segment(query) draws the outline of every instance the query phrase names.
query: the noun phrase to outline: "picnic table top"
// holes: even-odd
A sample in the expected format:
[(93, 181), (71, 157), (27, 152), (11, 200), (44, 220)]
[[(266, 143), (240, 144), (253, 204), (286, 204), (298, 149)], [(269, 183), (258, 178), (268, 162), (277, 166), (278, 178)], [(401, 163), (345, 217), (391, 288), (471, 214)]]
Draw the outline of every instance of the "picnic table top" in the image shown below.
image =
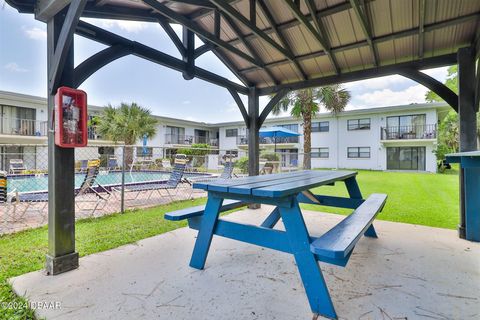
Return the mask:
[(253, 176), (235, 179), (218, 179), (205, 182), (194, 183), (193, 188), (202, 189), (208, 191), (224, 192), (234, 194), (248, 195), (266, 197), (283, 197), (294, 194), (319, 186), (333, 183), (337, 181), (341, 181), (355, 176), (358, 172), (350, 171), (321, 171), (306, 170), (293, 172), (265, 175)]
[(452, 162), (453, 161), (462, 157), (480, 157), (480, 151), (470, 151), (466, 152), (462, 152), (447, 154), (446, 155), (447, 160)]

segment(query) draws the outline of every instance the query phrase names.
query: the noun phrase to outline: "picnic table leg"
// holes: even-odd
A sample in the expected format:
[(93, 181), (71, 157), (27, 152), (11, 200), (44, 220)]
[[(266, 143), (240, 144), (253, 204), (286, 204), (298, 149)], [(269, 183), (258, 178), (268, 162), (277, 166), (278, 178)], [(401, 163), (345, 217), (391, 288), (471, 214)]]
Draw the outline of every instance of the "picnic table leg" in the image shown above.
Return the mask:
[[(346, 187), (349, 194), (350, 198), (357, 199), (363, 199), (362, 195), (355, 177), (351, 177), (347, 179), (346, 178), (345, 183)], [(373, 222), (365, 232), (364, 235), (367, 237), (378, 238), (374, 227)]]
[(312, 311), (317, 314), (336, 319), (337, 316), (324, 279), (322, 273), (315, 256), (310, 250), (310, 239), (297, 199), (293, 199), (293, 207), (289, 208), (281, 207), (279, 209), (289, 242), (296, 261), (297, 265)]
[(268, 228), (273, 228), (279, 220), (280, 218), (280, 213), (278, 207), (276, 207), (263, 222), (261, 225), (261, 227)]
[(221, 206), (222, 206), (223, 200), (224, 199), (220, 198), (209, 196), (205, 209), (205, 211), (201, 219), (200, 226), (199, 230), (190, 262), (190, 266), (197, 269), (203, 269), (204, 267), (212, 239), (214, 230), (217, 222)]

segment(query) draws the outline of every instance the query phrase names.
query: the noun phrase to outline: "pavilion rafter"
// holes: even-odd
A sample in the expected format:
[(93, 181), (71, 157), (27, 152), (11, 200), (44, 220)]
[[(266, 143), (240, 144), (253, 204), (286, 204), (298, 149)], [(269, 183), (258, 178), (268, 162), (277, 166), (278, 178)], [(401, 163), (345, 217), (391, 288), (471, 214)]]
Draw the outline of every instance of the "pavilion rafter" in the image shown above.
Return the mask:
[[(424, 26), (424, 32), (429, 32), (462, 23), (474, 20), (480, 18), (480, 13), (473, 13), (462, 16), (430, 24)], [(383, 42), (389, 41), (393, 39), (398, 39), (418, 34), (418, 27), (408, 29), (381, 36), (376, 37), (372, 39), (373, 43), (376, 45)], [(363, 40), (331, 48), (333, 53), (338, 53), (349, 50), (366, 46), (369, 44), (366, 40)], [(297, 56), (295, 60), (301, 61), (310, 59), (325, 55), (326, 54), (324, 50), (321, 50), (310, 53)], [(285, 59), (276, 61), (265, 64), (265, 67), (271, 67), (289, 63), (289, 61)], [(240, 72), (249, 72), (257, 68), (253, 67), (249, 68), (241, 69)]]
[(224, 3), (223, 1), (215, 0), (209, 0), (213, 3), (222, 11), (227, 15), (235, 19), (241, 23), (252, 32), (271, 46), (283, 55), (290, 61), (294, 61), (295, 59), (294, 55), (288, 50), (284, 47), (280, 45), (262, 31), (255, 25), (252, 24), (246, 17), (241, 14), (228, 4)]
[(423, 58), (424, 52), (424, 46), (425, 26), (425, 18), (426, 10), (425, 12), (426, 1), (424, 0), (420, 0), (419, 3), (419, 15), (418, 46), (418, 56), (419, 58)]
[[(239, 38), (250, 53), (254, 58), (260, 61), (262, 61), (262, 60), (255, 48), (247, 41), (244, 38), (240, 29), (236, 24), (236, 23), (230, 16), (226, 15), (225, 14), (224, 18), (227, 23), (233, 31), (235, 34), (237, 38)], [(278, 84), (278, 81), (272, 73), (268, 68), (264, 68), (264, 70), (271, 80), (276, 84)]]
[[(259, 5), (263, 13), (271, 27), (273, 31), (279, 39), (282, 44), (282, 46), (288, 50), (290, 55), (292, 56), (294, 55), (290, 48), (286, 39), (282, 33), (277, 27), (275, 20), (265, 3), (264, 0), (256, 0)], [(302, 79), (306, 80), (308, 78), (305, 72), (302, 68), (296, 58), (294, 61), (292, 61), (288, 59), (284, 61), (291, 62), (292, 62), (295, 67), (300, 74), (302, 78)]]
[(142, 0), (145, 4), (149, 5), (152, 9), (160, 14), (173, 21), (182, 25), (195, 33), (200, 37), (205, 39), (210, 42), (214, 43), (214, 44), (235, 54), (251, 64), (260, 68), (263, 68), (263, 63), (257, 61), (253, 58), (237, 48), (229, 44), (218, 37), (204, 30), (197, 26), (194, 22), (169, 8), (165, 5), (154, 0)]
[[(284, 0), (284, 3), (288, 5), (294, 15), (301, 23), (314, 37), (326, 53), (333, 67), (336, 74), (340, 73), (340, 69), (336, 60), (335, 56), (331, 53), (330, 47), (328, 43), (320, 33), (314, 27), (303, 14), (300, 9), (296, 3), (289, 0)], [(314, 3), (311, 3), (307, 0), (306, 3), (310, 3), (311, 7), (311, 12), (309, 7), (310, 14), (315, 11), (313, 9)], [(315, 16), (313, 20), (318, 22)]]
[(360, 25), (366, 37), (367, 42), (373, 57), (373, 62), (374, 66), (379, 66), (379, 61), (378, 54), (373, 41), (373, 33), (372, 26), (368, 17), (367, 10), (368, 10), (365, 4), (361, 6), (358, 0), (350, 0), (350, 3), (360, 23)]

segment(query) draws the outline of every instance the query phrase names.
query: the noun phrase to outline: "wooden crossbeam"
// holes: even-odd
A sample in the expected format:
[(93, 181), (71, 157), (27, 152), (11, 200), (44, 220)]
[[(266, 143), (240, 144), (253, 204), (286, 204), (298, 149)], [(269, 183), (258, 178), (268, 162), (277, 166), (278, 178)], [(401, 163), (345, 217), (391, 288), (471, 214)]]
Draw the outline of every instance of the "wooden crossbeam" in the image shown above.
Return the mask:
[[(118, 44), (122, 44), (126, 47), (130, 47), (134, 55), (153, 62), (181, 72), (186, 71), (186, 66), (184, 62), (179, 59), (166, 54), (160, 51), (134, 41), (125, 38), (90, 24), (83, 21), (79, 21), (76, 31), (76, 33), (84, 37), (103, 44), (111, 46)], [(245, 87), (216, 74), (201, 68), (195, 66), (194, 71), (196, 77), (226, 88), (231, 88), (242, 94), (246, 94), (250, 91)]]
[(379, 62), (377, 51), (374, 45), (373, 40), (373, 36), (372, 27), (366, 13), (367, 10), (366, 7), (361, 7), (358, 0), (350, 0), (350, 3), (360, 23), (360, 25), (366, 37), (367, 42), (370, 48), (371, 54), (372, 52), (374, 66), (378, 66), (378, 60)]
[(329, 85), (378, 77), (400, 73), (404, 68), (423, 69), (433, 68), (443, 66), (455, 64), (457, 60), (457, 54), (449, 54), (445, 55), (427, 58), (420, 61), (413, 61), (400, 63), (361, 70), (341, 73), (341, 74), (300, 81), (297, 82), (262, 88), (259, 89), (259, 95), (268, 95), (277, 92), (282, 89), (294, 90), (298, 90), (306, 88), (316, 87)]

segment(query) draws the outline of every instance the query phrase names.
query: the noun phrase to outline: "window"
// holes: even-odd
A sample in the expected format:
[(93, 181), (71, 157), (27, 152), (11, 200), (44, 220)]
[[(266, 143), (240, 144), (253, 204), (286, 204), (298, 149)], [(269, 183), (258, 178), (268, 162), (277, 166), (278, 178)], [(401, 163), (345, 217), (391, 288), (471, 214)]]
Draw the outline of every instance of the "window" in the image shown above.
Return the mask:
[(313, 122), (312, 125), (312, 132), (329, 132), (329, 122), (327, 121), (323, 121), (321, 122)]
[(324, 147), (322, 148), (312, 148), (311, 157), (314, 158), (329, 158), (329, 148)]
[(425, 171), (425, 167), (426, 147), (387, 147), (387, 170), (414, 170)]
[(348, 120), (347, 123), (348, 130), (369, 130), (370, 128), (371, 123), (370, 118), (366, 118), (364, 119), (358, 119)]
[(370, 147), (348, 147), (347, 150), (347, 157), (350, 158), (370, 158)]
[(226, 129), (226, 137), (237, 137), (238, 135), (238, 129)]
[(286, 124), (284, 125), (278, 125), (278, 126), (298, 133), (298, 124)]

